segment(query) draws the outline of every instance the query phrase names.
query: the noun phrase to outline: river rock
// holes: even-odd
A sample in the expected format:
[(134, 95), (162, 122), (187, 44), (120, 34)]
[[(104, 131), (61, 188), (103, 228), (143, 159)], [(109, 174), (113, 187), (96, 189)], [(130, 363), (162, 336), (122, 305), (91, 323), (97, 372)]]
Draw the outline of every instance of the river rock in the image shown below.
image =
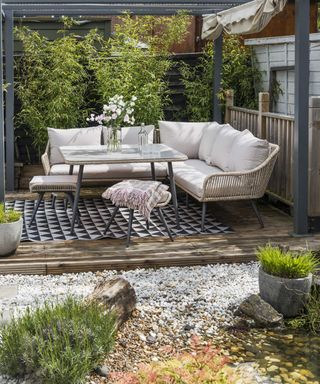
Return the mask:
[(110, 310), (116, 314), (117, 320), (117, 325), (119, 326), (127, 320), (130, 316), (132, 312), (135, 308), (137, 300), (135, 291), (131, 285), (128, 281), (121, 277), (115, 277), (102, 282), (96, 285), (94, 290), (90, 296), (89, 294), (88, 301), (93, 300), (99, 303), (106, 305)]
[(247, 316), (251, 318), (255, 321), (256, 326), (261, 327), (280, 327), (284, 326), (283, 315), (277, 312), (271, 305), (266, 302), (257, 294), (253, 294), (244, 300), (240, 305), (237, 312), (240, 312)]

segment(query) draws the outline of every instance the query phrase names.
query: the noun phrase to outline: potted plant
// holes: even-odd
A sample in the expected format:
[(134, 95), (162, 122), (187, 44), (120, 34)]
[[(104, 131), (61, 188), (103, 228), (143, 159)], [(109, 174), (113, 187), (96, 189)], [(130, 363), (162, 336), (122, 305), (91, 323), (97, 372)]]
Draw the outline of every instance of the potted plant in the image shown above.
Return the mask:
[(0, 256), (6, 256), (14, 253), (19, 245), (21, 238), (22, 230), (22, 226), (23, 222), (21, 213), (13, 210), (5, 210), (4, 204), (0, 204)]
[(279, 247), (274, 247), (268, 245), (258, 249), (257, 256), (260, 262), (259, 277), (259, 286), (261, 298), (267, 302), (286, 317), (293, 317), (301, 313), (311, 289), (312, 281), (312, 275), (319, 265), (319, 260), (309, 251), (302, 253), (295, 253), (288, 251), (284, 251)]

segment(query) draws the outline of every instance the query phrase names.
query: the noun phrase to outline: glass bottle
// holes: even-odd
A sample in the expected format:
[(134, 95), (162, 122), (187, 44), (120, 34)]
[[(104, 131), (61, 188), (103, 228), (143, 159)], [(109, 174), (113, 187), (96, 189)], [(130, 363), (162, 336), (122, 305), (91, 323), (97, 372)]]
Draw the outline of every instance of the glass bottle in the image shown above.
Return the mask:
[(143, 123), (142, 122), (140, 129), (140, 131), (138, 133), (138, 141), (139, 151), (142, 152), (144, 147), (148, 144), (148, 134), (145, 128), (145, 124)]

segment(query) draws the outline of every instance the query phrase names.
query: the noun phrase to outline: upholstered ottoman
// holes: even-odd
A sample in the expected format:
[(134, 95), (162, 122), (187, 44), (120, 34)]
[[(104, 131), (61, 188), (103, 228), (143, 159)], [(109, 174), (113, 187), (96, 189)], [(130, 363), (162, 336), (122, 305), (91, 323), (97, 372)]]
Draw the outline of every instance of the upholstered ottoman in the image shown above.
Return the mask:
[[(46, 192), (50, 192), (52, 194), (62, 192), (66, 194), (70, 204), (73, 209), (73, 193), (76, 192), (77, 182), (77, 176), (70, 175), (66, 175), (52, 176), (48, 176), (34, 176), (29, 184), (30, 192), (34, 193), (38, 193), (38, 197), (39, 196), (30, 221), (29, 226), (33, 223), (40, 204)], [(55, 195), (53, 198), (53, 207), (55, 202)]]
[[(102, 195), (103, 198), (111, 200), (115, 206), (115, 208), (110, 219), (106, 225), (104, 235), (106, 235), (110, 226), (116, 215), (120, 207), (127, 207), (129, 210), (129, 218), (126, 247), (129, 247), (131, 235), (134, 210), (138, 210), (146, 219), (147, 228), (149, 228), (149, 224), (150, 214), (153, 209), (157, 209), (158, 217), (165, 228), (171, 241), (173, 241), (173, 238), (162, 211), (162, 208), (166, 206), (171, 200), (171, 193), (166, 190), (168, 186), (165, 186), (159, 182), (155, 181), (127, 180), (116, 184), (105, 191)], [(147, 199), (143, 198), (147, 195)]]

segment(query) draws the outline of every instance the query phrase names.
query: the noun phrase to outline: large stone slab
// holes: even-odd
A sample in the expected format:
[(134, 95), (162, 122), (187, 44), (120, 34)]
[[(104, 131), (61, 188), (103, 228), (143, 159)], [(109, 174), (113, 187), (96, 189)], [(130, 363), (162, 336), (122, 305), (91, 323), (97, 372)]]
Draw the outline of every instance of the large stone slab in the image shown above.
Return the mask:
[(271, 305), (266, 302), (257, 294), (253, 294), (243, 301), (239, 306), (238, 311), (249, 317), (253, 319), (258, 327), (282, 327), (284, 324), (283, 315), (277, 312)]
[(93, 300), (99, 303), (106, 305), (112, 311), (116, 314), (117, 320), (117, 325), (119, 326), (129, 318), (136, 305), (137, 300), (135, 292), (133, 288), (128, 281), (121, 277), (116, 277), (102, 282), (96, 286), (93, 292), (88, 298), (88, 300)]

